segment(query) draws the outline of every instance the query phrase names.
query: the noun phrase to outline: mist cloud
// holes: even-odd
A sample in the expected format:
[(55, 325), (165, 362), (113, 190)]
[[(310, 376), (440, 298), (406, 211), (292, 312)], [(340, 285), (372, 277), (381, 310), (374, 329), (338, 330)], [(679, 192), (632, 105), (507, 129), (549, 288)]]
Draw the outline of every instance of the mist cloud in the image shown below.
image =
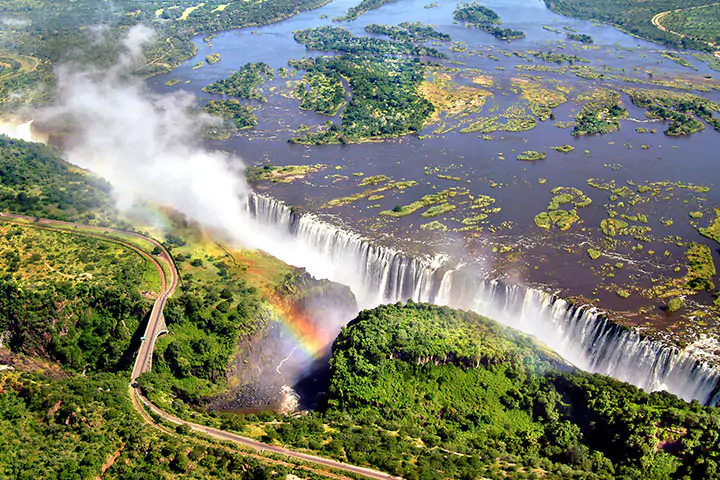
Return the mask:
[(123, 41), (123, 51), (114, 67), (104, 70), (73, 64), (63, 65), (56, 70), (58, 82), (58, 103), (40, 116), (52, 123), (62, 122), (70, 126), (71, 135), (66, 148), (68, 161), (101, 175), (112, 184), (119, 208), (126, 211), (139, 201), (172, 208), (207, 227), (222, 230), (230, 234), (232, 239), (252, 247), (252, 237), (246, 234), (246, 221), (242, 197), (248, 193), (249, 189), (241, 174), (243, 166), (239, 159), (226, 153), (206, 151), (199, 143), (201, 129), (211, 117), (189, 113), (195, 104), (195, 97), (185, 91), (159, 95), (148, 91), (142, 81), (132, 75), (132, 70), (142, 62), (142, 47), (153, 39), (154, 32), (146, 26), (131, 28)]

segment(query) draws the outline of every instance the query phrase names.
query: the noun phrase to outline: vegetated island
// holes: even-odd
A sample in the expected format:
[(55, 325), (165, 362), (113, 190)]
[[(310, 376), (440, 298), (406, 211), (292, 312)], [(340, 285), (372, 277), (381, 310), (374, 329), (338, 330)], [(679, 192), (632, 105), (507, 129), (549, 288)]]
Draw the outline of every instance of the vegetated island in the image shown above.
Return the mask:
[(453, 14), (453, 18), (459, 22), (487, 32), (500, 39), (509, 41), (524, 38), (526, 34), (521, 31), (509, 28), (502, 28), (498, 26), (502, 21), (495, 11), (476, 2), (471, 3), (459, 3)]

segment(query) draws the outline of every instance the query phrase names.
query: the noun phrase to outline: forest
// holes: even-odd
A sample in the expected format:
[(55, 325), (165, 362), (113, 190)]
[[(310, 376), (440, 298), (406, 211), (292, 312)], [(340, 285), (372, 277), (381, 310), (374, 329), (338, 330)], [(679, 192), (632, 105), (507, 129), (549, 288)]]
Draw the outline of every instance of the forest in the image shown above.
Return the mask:
[(635, 387), (604, 376), (579, 372), (533, 339), (473, 313), (423, 304), (385, 305), (359, 314), (341, 333), (334, 343), (328, 403), (322, 412), (284, 422), (280, 425), (265, 424), (265, 440), (274, 439), (355, 463), (373, 465), (405, 478), (536, 478), (540, 471), (549, 478), (644, 478), (717, 478), (720, 458), (720, 415), (716, 409), (685, 402), (666, 392), (647, 393)]
[[(240, 67), (237, 72), (233, 73), (228, 78), (217, 81), (203, 88), (206, 93), (220, 94), (245, 99), (265, 101), (265, 99), (258, 91), (258, 87), (265, 82), (265, 78), (272, 80), (274, 77), (274, 71), (270, 66), (263, 62), (257, 63), (248, 63)], [(212, 109), (217, 110), (217, 107), (211, 107)], [(223, 111), (227, 111), (226, 107)]]
[[(312, 132), (300, 137), (290, 138), (291, 143), (319, 144), (330, 143), (350, 143), (370, 138), (398, 136), (419, 131), (434, 109), (431, 103), (418, 93), (417, 87), (423, 79), (424, 67), (418, 59), (384, 58), (365, 56), (343, 55), (339, 57), (324, 57), (295, 62), (292, 66), (306, 70), (311, 73), (321, 73), (348, 79), (352, 96), (350, 101), (342, 112), (342, 125), (331, 123), (318, 132)], [(384, 112), (382, 116), (376, 115), (378, 111)]]
[[(61, 0), (49, 2), (38, 0), (7, 0), (0, 5), (0, 16), (13, 20), (18, 24), (11, 30), (5, 29), (0, 32), (3, 48), (14, 54), (26, 55), (40, 60), (38, 68), (6, 80), (0, 79), (0, 102), (18, 102), (9, 93), (22, 93), (21, 100), (28, 102), (44, 101), (52, 98), (52, 90), (41, 90), (42, 96), (31, 86), (41, 83), (53, 86), (54, 80), (53, 65), (69, 61), (79, 61), (104, 66), (113, 65), (122, 45), (119, 40), (127, 28), (142, 23), (151, 26), (156, 32), (155, 40), (145, 49), (146, 64), (138, 66), (137, 74), (149, 76), (170, 71), (196, 53), (196, 47), (190, 39), (198, 33), (212, 33), (235, 28), (268, 24), (325, 4), (328, 0), (275, 0), (239, 2), (212, 0), (200, 3), (190, 0), (117, 0), (109, 4), (92, 0)], [(98, 35), (99, 29), (88, 29), (87, 25), (103, 25), (102, 35)]]
[(0, 135), (0, 210), (34, 216), (63, 220), (74, 220), (89, 224), (96, 224), (105, 226), (116, 225), (118, 221), (110, 197), (110, 185), (102, 179), (87, 174), (81, 170), (61, 160), (58, 153), (43, 145), (16, 140)]
[(294, 32), (294, 37), (297, 42), (302, 44), (311, 50), (334, 51), (356, 55), (401, 55), (424, 56), (442, 58), (446, 55), (433, 48), (414, 44), (404, 39), (396, 41), (391, 41), (370, 37), (355, 37), (346, 29), (335, 27), (327, 27), (323, 26)]
[(715, 49), (704, 40), (696, 40), (690, 37), (681, 37), (663, 31), (652, 24), (652, 20), (655, 15), (672, 10), (689, 8), (717, 3), (713, 0), (654, 0), (629, 2), (625, 0), (544, 0), (546, 5), (556, 13), (585, 20), (595, 20), (613, 25), (631, 34), (675, 48), (683, 48), (710, 51)]

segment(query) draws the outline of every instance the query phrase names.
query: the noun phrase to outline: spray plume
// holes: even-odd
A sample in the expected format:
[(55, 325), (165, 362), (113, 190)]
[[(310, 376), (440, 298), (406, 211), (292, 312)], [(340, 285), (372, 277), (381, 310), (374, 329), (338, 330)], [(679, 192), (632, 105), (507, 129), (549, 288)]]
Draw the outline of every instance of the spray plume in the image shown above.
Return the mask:
[(142, 81), (130, 74), (142, 59), (142, 49), (153, 37), (153, 31), (142, 25), (131, 29), (123, 41), (123, 51), (114, 67), (104, 70), (70, 64), (57, 68), (58, 104), (43, 114), (51, 123), (68, 122), (72, 131), (67, 148), (68, 161), (101, 175), (112, 184), (119, 208), (126, 211), (138, 201), (170, 207), (209, 228), (227, 232), (232, 240), (251, 246), (253, 236), (247, 234), (242, 198), (249, 190), (241, 174), (243, 166), (239, 159), (225, 153), (206, 151), (198, 142), (200, 128), (211, 118), (188, 113), (195, 103), (194, 96), (186, 92), (158, 95), (147, 91)]

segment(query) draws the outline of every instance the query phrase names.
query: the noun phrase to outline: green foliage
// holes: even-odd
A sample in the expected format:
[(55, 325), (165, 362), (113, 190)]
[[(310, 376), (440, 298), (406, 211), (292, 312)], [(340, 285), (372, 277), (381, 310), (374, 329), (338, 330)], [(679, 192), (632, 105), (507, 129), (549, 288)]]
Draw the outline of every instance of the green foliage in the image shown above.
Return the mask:
[(679, 310), (683, 305), (683, 299), (679, 297), (672, 297), (668, 302), (667, 309), (669, 312), (673, 312)]
[(686, 278), (686, 283), (689, 288), (697, 291), (706, 290), (710, 291), (714, 289), (714, 285), (712, 279), (716, 274), (716, 270), (712, 256), (712, 252), (708, 246), (694, 243), (687, 249), (686, 256), (689, 262), (688, 271)]
[(516, 475), (518, 470), (542, 469), (549, 478), (706, 478), (720, 459), (720, 441), (715, 431), (720, 425), (718, 411), (685, 402), (666, 392), (647, 393), (611, 378), (578, 372), (530, 338), (477, 315), (425, 304), (385, 305), (362, 313), (345, 328), (334, 343), (328, 406), (322, 414), (289, 420), (274, 428), (266, 426), (267, 436), (285, 444), (299, 446), (354, 463), (367, 464), (406, 478), (501, 478)]
[(716, 102), (696, 95), (665, 90), (635, 89), (626, 90), (635, 106), (647, 109), (647, 118), (665, 120), (671, 122), (664, 133), (669, 136), (688, 135), (703, 130), (706, 126), (694, 117), (698, 116), (713, 126), (716, 130), (720, 131), (720, 118), (714, 116), (715, 113), (720, 112), (720, 105)]
[(591, 44), (594, 43), (593, 38), (589, 35), (585, 34), (569, 33), (566, 35), (569, 40), (575, 41), (587, 44)]
[(0, 136), (0, 211), (10, 212), (55, 219), (80, 221), (84, 223), (108, 226), (115, 223), (116, 219), (113, 211), (109, 184), (61, 160), (58, 154), (41, 144), (31, 143)]
[(176, 478), (183, 472), (196, 479), (220, 478), (238, 480), (275, 478), (282, 479), (293, 472), (308, 479), (307, 472), (283, 465), (262, 463), (255, 458), (245, 457), (230, 448), (188, 438), (166, 435), (146, 425), (133, 408), (128, 393), (127, 378), (123, 375), (99, 374), (83, 376), (49, 371), (28, 373), (0, 371), (0, 478), (30, 478), (76, 479), (95, 478), (137, 478), (156, 479)]
[(597, 95), (598, 98), (590, 101), (585, 104), (575, 118), (575, 125), (571, 135), (578, 136), (592, 134), (605, 134), (610, 133), (620, 128), (620, 119), (628, 117), (628, 111), (619, 105), (620, 99), (620, 94), (613, 91), (604, 91)]
[(430, 26), (421, 24), (420, 22), (404, 22), (396, 26), (392, 26), (376, 24), (367, 25), (364, 30), (370, 33), (385, 35), (396, 41), (403, 41), (422, 42), (430, 40), (450, 41), (451, 37), (434, 29)]
[(224, 275), (207, 282), (185, 281), (181, 290), (168, 300), (165, 310), (166, 321), (174, 335), (158, 340), (152, 370), (141, 378), (140, 384), (148, 395), (152, 396), (154, 392), (170, 392), (189, 403), (197, 403), (207, 396), (219, 393), (226, 385), (226, 373), (231, 356), (236, 348), (241, 336), (253, 333), (261, 317), (260, 299), (256, 289), (230, 274), (229, 270), (221, 269)]
[(442, 58), (446, 55), (433, 48), (414, 44), (407, 40), (397, 41), (392, 41), (371, 37), (355, 37), (346, 29), (337, 27), (323, 26), (294, 32), (294, 37), (297, 42), (304, 45), (310, 50), (335, 51), (357, 55), (402, 55), (429, 56)]
[(423, 66), (417, 59), (363, 57), (345, 55), (338, 57), (309, 59), (301, 62), (293, 62), (293, 66), (305, 69), (312, 73), (322, 73), (330, 76), (347, 78), (352, 96), (342, 114), (342, 125), (329, 124), (318, 132), (290, 139), (290, 143), (318, 144), (355, 142), (370, 138), (397, 136), (419, 131), (435, 109), (432, 104), (418, 92), (418, 86), (423, 80)]
[(350, 21), (355, 19), (364, 13), (370, 10), (376, 9), (387, 3), (389, 3), (396, 0), (361, 0), (361, 2), (356, 6), (349, 8), (347, 12), (344, 16), (333, 18), (333, 21)]
[(295, 92), (296, 97), (300, 100), (300, 108), (306, 110), (312, 110), (318, 113), (333, 116), (337, 114), (339, 110), (345, 102), (345, 90), (338, 75), (328, 74), (319, 71), (317, 72), (311, 71), (304, 75), (301, 82), (297, 84)]
[(720, 208), (715, 208), (715, 218), (712, 222), (708, 227), (703, 227), (697, 228), (700, 234), (717, 242), (720, 243)]
[(458, 21), (485, 31), (502, 40), (511, 40), (520, 39), (525, 37), (525, 33), (521, 31), (508, 28), (503, 28), (496, 26), (502, 22), (496, 12), (475, 2), (471, 4), (465, 3), (459, 3), (453, 14), (453, 18)]
[(532, 150), (528, 150), (523, 152), (523, 153), (518, 155), (517, 159), (520, 161), (531, 161), (544, 160), (546, 157), (546, 152), (540, 152)]
[(210, 93), (226, 95), (245, 99), (249, 99), (265, 101), (266, 99), (258, 93), (257, 87), (265, 82), (265, 77), (271, 80), (274, 78), (274, 71), (270, 66), (263, 62), (257, 63), (248, 63), (244, 65), (236, 72), (232, 74), (226, 79), (217, 81), (203, 88), (203, 91)]
[(652, 24), (653, 17), (660, 13), (678, 9), (683, 9), (716, 3), (714, 0), (654, 0), (631, 2), (624, 0), (545, 0), (546, 6), (557, 13), (586, 20), (595, 20), (614, 25), (631, 34), (670, 46), (712, 51), (711, 47), (706, 42), (687, 37), (683, 38), (661, 30)]
[(219, 117), (223, 120), (222, 125), (209, 127), (205, 133), (212, 138), (221, 139), (226, 139), (238, 130), (248, 129), (257, 125), (257, 119), (251, 106), (243, 105), (237, 100), (232, 99), (228, 100), (212, 100), (202, 109), (207, 113)]
[(459, 4), (453, 14), (453, 18), (459, 22), (477, 24), (500, 24), (501, 22), (500, 18), (495, 11), (489, 8), (475, 2), (471, 4), (465, 3)]

